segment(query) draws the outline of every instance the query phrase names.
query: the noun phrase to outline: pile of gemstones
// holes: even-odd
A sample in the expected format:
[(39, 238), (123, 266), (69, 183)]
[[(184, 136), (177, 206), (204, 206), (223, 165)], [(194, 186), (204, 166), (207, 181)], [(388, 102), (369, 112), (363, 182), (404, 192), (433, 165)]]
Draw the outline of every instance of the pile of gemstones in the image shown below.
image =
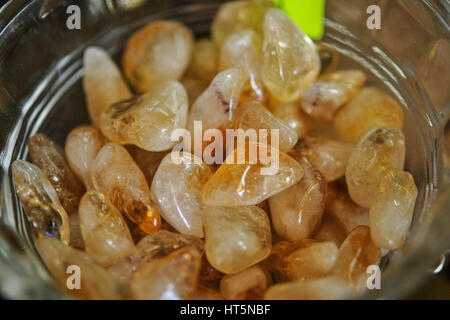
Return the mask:
[[(195, 40), (192, 30), (177, 21), (154, 21), (135, 32), (127, 41), (119, 68), (106, 51), (98, 47), (88, 47), (84, 53), (84, 95), (92, 124), (75, 127), (67, 137), (64, 148), (39, 132), (29, 139), (28, 148), (32, 163), (18, 159), (12, 165), (12, 174), (16, 190), (36, 239), (36, 246), (62, 291), (80, 299), (329, 299), (351, 298), (366, 291), (367, 267), (378, 264), (383, 255), (404, 245), (412, 219), (417, 193), (412, 175), (404, 171), (405, 143), (402, 108), (385, 93), (374, 87), (364, 87), (366, 76), (361, 70), (336, 70), (337, 52), (312, 42), (289, 17), (265, 0), (228, 2), (221, 7), (213, 20), (210, 38)], [(270, 164), (256, 163), (207, 165), (195, 151), (181, 153), (181, 163), (174, 163), (171, 152), (177, 142), (171, 139), (172, 130), (179, 128), (193, 129), (193, 121), (202, 121), (203, 129), (279, 129), (278, 173), (263, 176), (259, 169)], [(81, 272), (81, 289), (68, 289), (66, 267), (77, 264)], [(227, 155), (233, 157), (242, 150), (236, 149)]]

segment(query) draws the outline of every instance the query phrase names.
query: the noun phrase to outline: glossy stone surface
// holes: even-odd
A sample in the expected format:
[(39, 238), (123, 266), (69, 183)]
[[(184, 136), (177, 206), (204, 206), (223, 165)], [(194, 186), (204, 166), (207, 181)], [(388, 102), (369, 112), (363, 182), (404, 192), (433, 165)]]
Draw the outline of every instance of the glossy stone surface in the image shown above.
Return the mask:
[(279, 130), (279, 136), (278, 147), (282, 152), (286, 152), (293, 148), (297, 142), (298, 138), (297, 134), (288, 124), (274, 116), (259, 100), (249, 99), (244, 102), (240, 105), (236, 121), (234, 125), (235, 129), (241, 129), (245, 130), (252, 129), (256, 130), (263, 129), (267, 130), (267, 142), (271, 144), (271, 130)]
[(363, 207), (369, 208), (373, 202), (379, 181), (386, 169), (390, 168), (403, 169), (405, 157), (405, 139), (403, 133), (399, 131), (386, 129), (374, 129), (367, 134), (354, 149), (348, 161), (345, 175), (350, 196), (354, 202)]
[[(202, 194), (204, 204), (211, 206), (238, 206), (255, 205), (290, 187), (299, 181), (303, 177), (304, 171), (301, 165), (296, 161), (287, 155), (272, 148), (264, 146), (258, 144), (254, 149), (251, 144), (236, 148), (208, 181), (203, 188)], [(279, 157), (272, 160), (272, 165), (277, 164), (279, 169), (275, 174), (269, 174), (263, 175), (261, 169), (270, 168), (270, 163), (267, 164), (259, 160), (252, 164), (248, 155), (251, 154), (259, 154), (264, 147), (269, 154), (269, 158), (279, 152)], [(237, 163), (239, 159), (244, 160), (242, 165)], [(255, 149), (259, 151), (254, 152)]]
[(211, 32), (213, 40), (216, 46), (220, 48), (222, 45), (232, 33), (238, 32), (245, 29), (250, 29), (256, 31), (262, 31), (264, 17), (268, 9), (273, 6), (270, 1), (264, 0), (258, 0), (254, 1), (233, 1), (222, 5), (219, 9), (213, 20), (211, 28)]
[(226, 70), (234, 67), (243, 70), (248, 80), (244, 90), (248, 91), (253, 91), (254, 96), (263, 99), (264, 95), (264, 85), (262, 81), (262, 37), (261, 33), (250, 29), (246, 29), (235, 33), (231, 34), (226, 40), (221, 48), (219, 64), (219, 70)]
[(191, 57), (194, 45), (193, 32), (179, 22), (173, 21), (160, 20), (152, 22), (135, 32), (128, 40), (122, 59), (122, 67), (126, 76), (129, 81), (138, 92), (144, 92), (152, 89), (161, 83), (170, 80), (179, 80), (187, 68)]
[(205, 207), (202, 202), (202, 189), (205, 184), (212, 175), (212, 173), (208, 166), (195, 156), (187, 152), (176, 153), (178, 164), (173, 161), (174, 153), (167, 154), (161, 162), (156, 172), (152, 183), (151, 190), (153, 199), (160, 209), (162, 217), (180, 233), (194, 235), (199, 237), (203, 237), (203, 233), (202, 212)]
[(233, 68), (221, 72), (217, 74), (210, 85), (197, 99), (192, 106), (188, 117), (187, 128), (194, 135), (194, 120), (202, 121), (203, 130), (211, 128), (223, 128), (230, 124), (233, 119), (245, 81), (245, 74), (239, 69)]
[(146, 233), (154, 232), (160, 228), (161, 222), (159, 212), (151, 200), (151, 194), (144, 175), (124, 147), (114, 143), (109, 143), (100, 150), (94, 161), (92, 168), (92, 179), (95, 189), (106, 196), (111, 203), (125, 216), (140, 227)]
[(188, 99), (187, 94), (182, 84), (176, 81), (167, 81), (155, 86), (149, 91), (138, 97), (112, 105), (102, 113), (100, 121), (100, 127), (104, 135), (111, 141), (121, 144), (133, 144), (147, 151), (163, 151), (168, 150), (177, 143), (171, 140), (172, 130), (180, 128), (185, 128), (188, 109)]
[(106, 51), (98, 47), (89, 47), (84, 51), (83, 66), (84, 68), (83, 87), (90, 118), (94, 125), (98, 127), (101, 113), (111, 105), (120, 101), (130, 99), (132, 94), (125, 80), (122, 75), (120, 70)]
[(295, 149), (299, 153), (308, 158), (308, 159), (315, 168), (321, 172), (321, 173), (327, 181), (333, 181), (344, 176), (348, 160), (353, 150), (353, 145), (321, 136), (319, 137), (306, 137), (300, 140)]
[(285, 13), (277, 9), (270, 9), (265, 16), (264, 21), (263, 64), (263, 80), (265, 85), (273, 96), (277, 99), (284, 102), (292, 102), (298, 99), (307, 87), (311, 85), (316, 79), (320, 70), (320, 60), (314, 44), (310, 38), (306, 36), (296, 23), (289, 18)]
[(70, 168), (65, 158), (64, 151), (61, 147), (44, 134), (38, 133), (28, 139), (28, 147), (32, 162), (44, 172), (55, 189), (55, 190), (62, 205), (69, 215), (76, 212), (79, 201), (84, 192), (84, 188), (81, 182), (76, 177)]
[(347, 237), (339, 249), (339, 252), (332, 272), (337, 276), (348, 282), (350, 285), (357, 286), (360, 278), (366, 274), (367, 267), (371, 265), (378, 265), (381, 255), (381, 251), (372, 241), (370, 233), (370, 228), (366, 226), (359, 226), (352, 231)]
[(370, 210), (370, 216), (371, 236), (374, 242), (378, 247), (388, 249), (398, 249), (402, 247), (404, 243), (413, 218), (415, 202), (417, 197), (418, 191), (411, 174), (395, 169), (389, 169), (380, 180), (375, 198)]
[(238, 273), (224, 276), (220, 281), (220, 291), (223, 297), (228, 300), (258, 300), (262, 299), (266, 290), (271, 286), (272, 282), (270, 274), (262, 264), (257, 264)]
[(103, 266), (108, 267), (116, 263), (125, 257), (135, 252), (135, 246), (132, 239), (127, 225), (121, 214), (106, 198), (106, 197), (97, 191), (91, 190), (85, 194), (81, 200), (78, 213), (86, 251), (96, 262)]
[(277, 280), (281, 281), (304, 280), (308, 280), (322, 277), (328, 274), (331, 270), (336, 260), (338, 253), (338, 248), (334, 243), (329, 241), (321, 242), (310, 239), (307, 239), (295, 242), (282, 241), (273, 246), (271, 255), (266, 261), (270, 271), (274, 273)]
[(327, 184), (320, 172), (314, 169), (309, 161), (304, 157), (291, 153), (303, 168), (304, 172), (304, 177), (296, 184), (280, 193), (273, 196), (269, 199), (272, 226), (277, 234), (283, 238), (288, 240), (295, 241), (305, 239), (310, 237), (320, 224), (325, 205), (325, 200), (327, 189)]
[(131, 288), (136, 298), (143, 300), (176, 300), (188, 298), (195, 290), (200, 266), (200, 254), (197, 249), (191, 247), (187, 247), (175, 251), (164, 258), (156, 259), (142, 266), (133, 276), (131, 283)]
[[(94, 300), (103, 299), (110, 300), (128, 298), (129, 294), (128, 290), (119, 282), (108, 273), (106, 269), (95, 263), (89, 255), (82, 251), (70, 247), (54, 239), (44, 237), (37, 239), (37, 246), (52, 275), (62, 290), (80, 299), (90, 299)], [(78, 266), (81, 277), (80, 281), (81, 289), (68, 290), (67, 283), (74, 284), (69, 277), (75, 272), (67, 273), (67, 266)]]
[(79, 126), (70, 132), (66, 139), (65, 148), (65, 153), (67, 161), (74, 173), (84, 184), (87, 191), (93, 188), (91, 177), (91, 170), (92, 164), (98, 152), (107, 141), (106, 139), (99, 130), (92, 126)]
[(358, 70), (341, 70), (335, 72), (326, 74), (319, 79), (320, 80), (307, 88), (302, 98), (302, 102), (301, 104), (303, 111), (312, 117), (315, 118), (330, 122), (332, 121), (338, 109), (350, 100), (364, 84), (366, 77), (364, 73)]
[(383, 128), (401, 130), (404, 116), (402, 108), (390, 97), (378, 89), (370, 87), (366, 87), (359, 92), (343, 107), (339, 111), (336, 115), (333, 122), (341, 137), (347, 141), (355, 143), (359, 141), (366, 133), (375, 128)]
[(345, 228), (335, 217), (329, 216), (325, 214), (322, 220), (321, 225), (317, 231), (314, 235), (313, 238), (320, 241), (329, 241), (334, 243), (338, 247), (340, 246), (347, 236), (347, 232)]
[(204, 211), (203, 216), (205, 236), (205, 245), (206, 255), (208, 260), (214, 268), (226, 274), (237, 273), (263, 260), (270, 254), (271, 246), (271, 240), (270, 223), (267, 214), (261, 209), (255, 206), (250, 206), (246, 207), (214, 207), (208, 208)]
[(70, 232), (69, 217), (59, 201), (57, 194), (55, 190), (43, 172), (36, 166), (28, 162), (21, 160), (16, 160), (12, 165), (12, 175), (16, 191), (20, 199), (21, 203), (31, 227), (36, 236), (54, 237), (68, 244), (70, 240)]

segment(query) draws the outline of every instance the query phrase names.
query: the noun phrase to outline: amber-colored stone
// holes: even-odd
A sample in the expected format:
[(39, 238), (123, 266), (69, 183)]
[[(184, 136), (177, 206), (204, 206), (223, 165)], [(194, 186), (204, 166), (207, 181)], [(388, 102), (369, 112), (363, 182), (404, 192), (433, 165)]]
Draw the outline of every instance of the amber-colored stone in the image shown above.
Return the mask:
[(296, 242), (290, 242), (282, 241), (273, 246), (271, 256), (266, 260), (266, 264), (275, 275), (277, 280), (285, 281), (296, 280), (309, 280), (325, 276), (330, 272), (336, 260), (338, 253), (338, 248), (334, 243), (329, 241), (321, 242), (310, 239), (306, 239)]
[(171, 139), (173, 129), (184, 128), (186, 123), (188, 108), (188, 99), (187, 94), (182, 84), (176, 81), (168, 81), (155, 86), (149, 91), (140, 96), (112, 105), (102, 113), (100, 120), (100, 127), (104, 135), (111, 141), (121, 144), (133, 144), (147, 151), (162, 151), (169, 150), (177, 143)]
[(144, 231), (148, 233), (156, 231), (160, 228), (161, 222), (159, 212), (151, 200), (151, 194), (144, 175), (124, 147), (114, 143), (109, 143), (100, 150), (94, 161), (92, 168), (92, 179), (95, 189), (106, 196), (113, 205), (132, 221), (138, 225)]
[(143, 27), (133, 34), (128, 40), (122, 59), (122, 67), (127, 78), (133, 86), (139, 92), (144, 92), (152, 89), (162, 82), (170, 80), (179, 80), (187, 68), (191, 57), (194, 44), (193, 35), (192, 31), (182, 24), (175, 21), (163, 21), (155, 21)]
[(319, 227), (318, 231), (314, 234), (313, 238), (320, 241), (329, 241), (335, 243), (338, 248), (345, 239), (347, 235), (346, 229), (335, 217), (329, 216), (325, 214), (322, 220), (321, 226)]
[[(157, 204), (164, 219), (178, 231), (184, 234), (188, 234), (203, 237), (202, 211), (206, 208), (203, 204), (201, 195), (203, 186), (213, 174), (207, 165), (194, 155), (187, 152), (181, 153), (173, 153), (167, 154), (160, 164), (155, 174), (151, 187), (152, 197)], [(180, 163), (176, 164), (172, 158), (179, 158)]]
[(283, 11), (276, 9), (270, 9), (265, 16), (264, 21), (263, 62), (263, 67), (262, 71), (264, 84), (275, 98), (284, 102), (292, 102), (300, 98), (305, 89), (315, 81), (320, 71), (320, 60), (315, 46), (311, 39), (303, 33), (296, 23), (289, 18)]
[(16, 191), (18, 194), (28, 220), (33, 231), (36, 236), (40, 236), (53, 237), (60, 240), (65, 243), (69, 244), (70, 238), (70, 233), (69, 218), (65, 210), (60, 203), (56, 192), (44, 173), (36, 166), (23, 160), (16, 160), (12, 165), (12, 175)]
[(404, 115), (401, 107), (392, 99), (386, 94), (375, 88), (367, 87), (358, 92), (346, 105), (339, 110), (334, 119), (334, 125), (342, 138), (350, 142), (356, 143), (371, 130), (377, 128), (384, 128), (398, 130), (402, 129)]
[(188, 298), (194, 291), (196, 287), (200, 265), (200, 254), (198, 250), (192, 247), (187, 247), (175, 251), (164, 258), (156, 259), (142, 266), (133, 276), (131, 283), (131, 288), (134, 294), (137, 299), (154, 300), (176, 300)]
[(89, 47), (84, 51), (83, 65), (84, 69), (83, 86), (87, 106), (91, 120), (95, 126), (99, 126), (100, 115), (111, 105), (123, 100), (130, 99), (132, 95), (120, 70), (105, 50), (98, 47)]
[(300, 140), (295, 149), (296, 151), (306, 157), (317, 170), (319, 170), (327, 181), (333, 181), (344, 176), (348, 160), (353, 149), (353, 145), (346, 143), (334, 140), (322, 136), (320, 137), (306, 137)]
[[(298, 182), (303, 176), (304, 172), (302, 166), (296, 161), (287, 155), (273, 148), (259, 144), (255, 145), (249, 144), (237, 148), (229, 155), (225, 161), (208, 181), (203, 188), (203, 201), (206, 205), (213, 206), (236, 206), (255, 205), (288, 188)], [(268, 159), (273, 155), (279, 154), (278, 159), (272, 159), (273, 162), (267, 164), (257, 159), (253, 165), (248, 153), (257, 155), (264, 150), (268, 151)], [(274, 174), (264, 174), (261, 169), (269, 170), (272, 173), (275, 163), (278, 167), (278, 171)], [(244, 164), (238, 164), (240, 158)], [(269, 169), (272, 164), (273, 168)]]
[(350, 196), (354, 202), (363, 207), (369, 208), (373, 202), (374, 197), (377, 189), (378, 183), (386, 169), (391, 168), (403, 169), (405, 157), (405, 139), (402, 132), (388, 129), (374, 129), (367, 134), (354, 149), (348, 161), (345, 175)]
[[(96, 264), (92, 258), (84, 252), (70, 247), (52, 238), (43, 237), (37, 240), (37, 247), (53, 276), (62, 290), (80, 299), (104, 299), (109, 300), (126, 298), (130, 296), (128, 289), (109, 274), (107, 270)], [(68, 290), (68, 283), (73, 284), (70, 278), (71, 274), (67, 272), (69, 266), (75, 266), (79, 267), (81, 277), (80, 281), (81, 289)]]
[[(279, 137), (278, 142), (278, 147), (282, 152), (286, 152), (293, 148), (297, 142), (298, 138), (297, 134), (288, 124), (274, 116), (262, 103), (257, 100), (251, 99), (240, 104), (238, 113), (234, 125), (235, 129), (241, 129), (245, 130), (252, 129), (258, 131), (260, 129), (265, 129), (267, 134), (267, 141), (269, 145), (272, 140), (271, 130), (278, 130)], [(260, 135), (258, 139), (261, 139)]]
[(350, 100), (358, 91), (363, 85), (366, 79), (364, 73), (358, 70), (342, 70), (327, 74), (321, 77), (319, 81), (307, 88), (302, 98), (302, 107), (305, 113), (315, 118), (330, 122), (332, 121), (338, 109)]
[(321, 220), (325, 205), (325, 200), (327, 189), (327, 184), (320, 172), (314, 169), (311, 164), (306, 158), (293, 153), (289, 153), (302, 165), (304, 172), (304, 177), (296, 184), (280, 193), (273, 196), (269, 199), (272, 226), (278, 235), (287, 240), (295, 241), (309, 238), (320, 225)]
[(260, 264), (248, 268), (238, 273), (224, 276), (220, 282), (220, 290), (223, 297), (228, 300), (259, 300), (263, 298), (266, 290), (271, 286), (272, 282), (271, 276), (264, 266)]
[(381, 251), (372, 241), (370, 233), (370, 228), (366, 226), (357, 226), (347, 237), (340, 247), (336, 262), (333, 268), (333, 273), (346, 281), (353, 286), (357, 286), (361, 276), (365, 275), (368, 266), (373, 265), (378, 265), (381, 255)]
[(195, 289), (193, 293), (189, 296), (189, 300), (224, 300), (224, 299), (219, 290), (206, 285), (198, 284)]
[(85, 249), (85, 245), (81, 230), (79, 219), (79, 215), (78, 213), (74, 213), (69, 217), (70, 233), (70, 246), (71, 246), (77, 249), (83, 250)]
[(218, 67), (219, 54), (217, 48), (211, 40), (205, 38), (200, 40), (196, 41), (194, 48), (193, 54), (188, 68), (188, 73), (201, 81), (205, 83), (210, 83), (216, 74)]
[(135, 146), (131, 145), (125, 146), (127, 150), (130, 154), (145, 176), (149, 186), (151, 186), (152, 181), (155, 174), (163, 158), (169, 153), (168, 151), (160, 152), (155, 152), (147, 151)]
[(33, 163), (37, 166), (45, 173), (55, 189), (62, 205), (69, 215), (76, 212), (80, 199), (84, 192), (84, 188), (80, 181), (76, 177), (70, 168), (66, 161), (63, 149), (53, 141), (45, 135), (38, 133), (28, 139), (28, 148)]
[(91, 177), (91, 170), (92, 164), (98, 152), (107, 141), (106, 139), (99, 130), (92, 126), (79, 126), (72, 130), (66, 138), (65, 149), (65, 153), (68, 163), (73, 171), (84, 184), (87, 190), (89, 190), (93, 188)]
[(203, 215), (205, 238), (205, 247), (207, 259), (213, 267), (222, 272), (227, 274), (239, 272), (263, 260), (270, 254), (271, 246), (271, 240), (270, 223), (267, 214), (261, 209), (255, 206), (248, 206), (246, 207), (216, 207), (206, 208)]
[(81, 229), (85, 243), (86, 252), (91, 255), (96, 262), (103, 266), (108, 267), (118, 262), (126, 256), (134, 253), (135, 247), (128, 228), (120, 212), (107, 200), (105, 196), (96, 191), (92, 190), (85, 194), (81, 200), (79, 208), (79, 216)]
[(402, 247), (404, 243), (413, 218), (415, 202), (417, 197), (418, 191), (413, 178), (410, 173), (395, 169), (391, 169), (386, 171), (379, 183), (377, 192), (373, 203), (370, 209), (370, 217), (371, 235), (374, 242), (378, 247), (388, 249), (398, 249)]

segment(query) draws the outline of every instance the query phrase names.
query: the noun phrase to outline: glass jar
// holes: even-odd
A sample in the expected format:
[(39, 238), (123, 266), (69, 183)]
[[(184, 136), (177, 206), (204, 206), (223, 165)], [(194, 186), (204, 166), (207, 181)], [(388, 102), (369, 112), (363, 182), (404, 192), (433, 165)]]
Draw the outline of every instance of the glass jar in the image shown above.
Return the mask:
[[(0, 228), (0, 294), (10, 298), (54, 298), (63, 297), (53, 284), (47, 269), (37, 253), (29, 227), (13, 188), (10, 165), (15, 159), (28, 159), (26, 143), (28, 137), (39, 131), (45, 133), (62, 145), (71, 128), (89, 122), (81, 84), (83, 50), (90, 45), (101, 46), (116, 58), (120, 56), (126, 38), (139, 27), (155, 19), (177, 19), (192, 28), (198, 36), (207, 36), (212, 18), (222, 1), (183, 0), (88, 0), (77, 2), (81, 15), (81, 29), (68, 30), (67, 19), (73, 11), (66, 11), (73, 2), (56, 0), (40, 1), (13, 0), (0, 8), (0, 150), (1, 172), (0, 219), (3, 224)], [(405, 247), (384, 257), (381, 265), (383, 272), (380, 290), (370, 290), (364, 298), (398, 298), (406, 295), (431, 274), (430, 269), (438, 263), (443, 252), (450, 247), (450, 179), (450, 126), (447, 121), (450, 108), (448, 84), (450, 80), (449, 3), (444, 0), (378, 0), (327, 0), (325, 34), (320, 42), (335, 49), (341, 54), (340, 67), (358, 64), (366, 70), (369, 84), (377, 86), (395, 98), (404, 107), (407, 150), (406, 169), (413, 174), (419, 191), (412, 227)], [(367, 26), (367, 9), (375, 1), (381, 11), (381, 29), (370, 30)]]

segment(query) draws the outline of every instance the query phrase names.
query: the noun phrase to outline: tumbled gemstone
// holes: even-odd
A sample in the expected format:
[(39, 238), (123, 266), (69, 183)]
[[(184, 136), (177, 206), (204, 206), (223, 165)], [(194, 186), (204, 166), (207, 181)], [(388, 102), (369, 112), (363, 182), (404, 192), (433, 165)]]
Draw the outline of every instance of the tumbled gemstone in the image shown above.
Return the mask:
[(191, 247), (187, 247), (175, 251), (164, 258), (156, 259), (142, 266), (133, 276), (131, 283), (131, 288), (134, 294), (137, 299), (154, 300), (173, 300), (186, 299), (194, 292), (197, 282), (200, 265), (200, 254), (197, 249)]
[(265, 296), (265, 300), (330, 300), (345, 299), (351, 297), (353, 293), (351, 288), (342, 280), (337, 277), (331, 276), (323, 278), (303, 281), (290, 282), (274, 285), (269, 289)]
[(224, 276), (220, 282), (220, 290), (223, 297), (228, 300), (259, 300), (263, 298), (266, 290), (271, 286), (272, 282), (271, 276), (264, 266), (260, 264), (248, 268), (238, 273)]
[(292, 156), (300, 163), (304, 170), (304, 177), (296, 184), (282, 192), (275, 195), (269, 199), (272, 226), (277, 234), (285, 239), (293, 241), (305, 239), (310, 237), (320, 224), (325, 205), (325, 200), (327, 189), (327, 185), (325, 180), (319, 171), (315, 170), (309, 161), (304, 157), (291, 153)]
[(302, 98), (302, 108), (310, 117), (321, 119), (321, 120), (331, 122), (339, 108), (349, 101), (358, 91), (363, 85), (366, 79), (366, 77), (364, 73), (358, 70), (342, 70), (336, 72), (327, 74), (321, 77), (319, 81), (307, 88)]
[(248, 206), (246, 207), (211, 207), (204, 210), (203, 215), (205, 238), (205, 249), (207, 258), (213, 267), (222, 272), (227, 274), (239, 272), (263, 260), (270, 254), (271, 246), (271, 238), (270, 223), (267, 214), (261, 209), (255, 206)]
[(144, 92), (152, 89), (161, 83), (170, 80), (179, 80), (187, 68), (193, 51), (194, 41), (192, 32), (185, 26), (175, 21), (155, 21), (141, 28), (130, 37), (127, 43), (122, 60), (122, 67), (127, 78), (133, 86), (139, 92)]
[[(109, 274), (107, 270), (95, 263), (93, 259), (85, 252), (72, 248), (54, 239), (44, 237), (36, 240), (37, 247), (53, 276), (62, 290), (81, 299), (90, 299), (94, 300), (101, 299), (120, 299), (129, 297), (129, 292), (124, 286)], [(81, 277), (80, 282), (80, 289), (69, 289), (68, 284), (76, 284), (76, 281), (71, 282), (69, 277), (73, 276), (77, 269), (67, 269), (71, 266), (77, 266)]]
[(216, 47), (212, 41), (208, 39), (201, 39), (197, 41), (196, 40), (193, 53), (188, 69), (188, 73), (196, 78), (201, 81), (206, 83), (210, 83), (213, 79), (217, 72), (219, 56), (218, 51)]
[[(242, 103), (239, 107), (234, 127), (237, 129), (241, 129), (246, 130), (250, 129), (258, 131), (260, 129), (265, 129), (267, 134), (267, 142), (270, 144), (272, 140), (271, 130), (278, 130), (279, 138), (277, 142), (278, 143), (278, 147), (282, 152), (286, 152), (293, 148), (297, 142), (298, 138), (297, 134), (288, 124), (274, 116), (262, 103), (254, 99), (249, 99)], [(261, 137), (260, 134), (258, 137), (260, 142)]]
[(196, 249), (201, 255), (204, 250), (204, 243), (200, 238), (190, 235), (185, 235), (164, 230), (160, 230), (146, 236), (137, 244), (138, 254), (143, 261), (148, 262), (154, 259), (164, 257), (181, 248), (192, 247)]
[(188, 99), (187, 94), (182, 84), (176, 81), (167, 81), (155, 87), (150, 91), (142, 95), (127, 101), (123, 101), (113, 105), (102, 113), (100, 121), (100, 127), (104, 135), (111, 141), (122, 144), (133, 144), (147, 151), (164, 151), (169, 149), (175, 145), (177, 141), (172, 141), (171, 137), (173, 129), (185, 128), (188, 109)]
[(300, 106), (296, 103), (283, 103), (272, 99), (269, 106), (272, 113), (278, 118), (288, 124), (288, 126), (297, 132), (298, 138), (303, 138), (310, 131), (313, 126), (313, 120), (301, 110)]
[(12, 175), (16, 191), (18, 194), (28, 220), (35, 235), (40, 236), (53, 237), (62, 241), (68, 244), (70, 240), (70, 234), (69, 217), (59, 201), (57, 194), (55, 190), (43, 172), (37, 166), (22, 160), (16, 160), (12, 165)]
[(138, 147), (131, 145), (124, 146), (125, 147), (144, 174), (150, 187), (154, 177), (154, 176), (162, 160), (170, 151), (159, 152), (155, 152), (147, 151)]
[(158, 210), (151, 201), (151, 194), (144, 175), (124, 147), (114, 143), (109, 143), (100, 150), (95, 159), (92, 168), (92, 179), (95, 189), (106, 196), (111, 203), (125, 216), (140, 227), (144, 231), (148, 233), (153, 232), (159, 229), (161, 224), (160, 216)]
[(347, 141), (355, 143), (359, 141), (368, 132), (375, 128), (384, 128), (401, 130), (404, 116), (402, 108), (392, 99), (387, 95), (378, 89), (370, 87), (367, 87), (358, 92), (346, 105), (339, 110), (334, 119), (334, 125), (341, 137)]
[(211, 128), (225, 128), (233, 119), (239, 100), (243, 87), (245, 79), (245, 74), (239, 69), (233, 68), (223, 71), (216, 75), (209, 87), (200, 95), (192, 106), (188, 118), (187, 129), (194, 135), (194, 120), (202, 121), (203, 130)]
[(233, 34), (229, 36), (221, 48), (219, 64), (219, 70), (226, 70), (234, 67), (243, 70), (248, 80), (245, 90), (248, 91), (252, 90), (255, 96), (262, 100), (264, 96), (264, 86), (262, 82), (262, 71), (261, 67), (262, 63), (262, 34), (250, 29), (246, 29)]
[(84, 184), (87, 190), (89, 190), (93, 188), (91, 177), (91, 170), (92, 164), (98, 152), (107, 141), (98, 129), (92, 126), (79, 126), (70, 132), (66, 139), (65, 148), (65, 153), (68, 163), (73, 171)]
[(386, 169), (390, 168), (403, 169), (405, 157), (405, 139), (403, 133), (397, 130), (381, 129), (374, 129), (367, 134), (359, 143), (355, 148), (349, 158), (346, 170), (346, 180), (350, 196), (354, 202), (363, 207), (369, 208), (373, 201), (377, 189), (378, 183)]
[(415, 203), (418, 191), (411, 174), (396, 169), (386, 170), (386, 172), (380, 180), (375, 198), (370, 209), (370, 217), (371, 235), (374, 242), (378, 247), (393, 250), (401, 248), (403, 245), (413, 217)]
[(135, 247), (127, 225), (120, 212), (100, 193), (92, 189), (86, 193), (81, 200), (79, 208), (79, 216), (81, 229), (85, 245), (86, 252), (98, 263), (103, 266), (108, 267), (118, 262), (126, 256), (134, 253)]
[(92, 123), (98, 127), (102, 112), (107, 109), (110, 105), (123, 100), (130, 99), (132, 95), (120, 70), (115, 63), (110, 57), (106, 51), (98, 47), (88, 47), (84, 53), (83, 65), (84, 69), (83, 86), (87, 106)]
[(164, 230), (159, 230), (143, 237), (136, 245), (137, 251), (125, 257), (109, 269), (112, 274), (123, 282), (128, 282), (135, 271), (139, 269), (143, 265), (156, 259), (163, 258), (175, 251), (182, 248), (191, 247), (196, 248), (200, 253), (204, 253), (204, 243), (200, 238), (193, 236), (181, 234)]
[(316, 79), (320, 70), (320, 60), (314, 44), (310, 38), (304, 34), (297, 24), (293, 21), (283, 12), (277, 9), (271, 9), (267, 12), (264, 21), (263, 62), (263, 67), (262, 71), (264, 84), (275, 98), (284, 102), (292, 102), (298, 99), (307, 87), (311, 85)]
[(326, 204), (325, 213), (327, 216), (335, 218), (344, 228), (347, 234), (351, 232), (355, 227), (362, 225), (369, 225), (369, 215), (367, 209), (360, 206), (353, 202), (348, 193), (345, 183), (340, 181), (328, 184), (329, 196)]
[(381, 255), (381, 251), (372, 241), (370, 233), (370, 228), (367, 226), (358, 226), (349, 234), (339, 249), (338, 255), (332, 272), (346, 281), (353, 286), (357, 286), (361, 276), (366, 275), (367, 267), (371, 265), (378, 265)]
[(320, 241), (329, 241), (334, 243), (338, 248), (345, 239), (347, 235), (346, 229), (335, 217), (329, 216), (325, 214), (323, 217), (321, 225), (318, 230), (314, 235), (313, 238)]
[(203, 237), (203, 233), (202, 212), (205, 207), (202, 202), (202, 189), (205, 184), (212, 175), (212, 173), (208, 166), (199, 158), (187, 152), (174, 152), (166, 155), (160, 164), (155, 174), (151, 187), (152, 197), (160, 209), (160, 213), (165, 220), (178, 231), (183, 234), (188, 234)]
[(231, 34), (246, 29), (251, 29), (257, 31), (262, 31), (264, 17), (268, 9), (273, 6), (270, 1), (264, 0), (257, 0), (255, 1), (234, 1), (223, 4), (219, 9), (213, 21), (211, 28), (211, 32), (213, 40), (216, 46), (220, 48), (222, 45)]
[(273, 272), (278, 280), (308, 280), (325, 276), (330, 272), (337, 258), (338, 249), (335, 243), (327, 241), (321, 242), (310, 239), (307, 239), (296, 242), (290, 242), (282, 241), (273, 246), (271, 256), (266, 260), (269, 270)]
[(353, 145), (321, 136), (319, 137), (306, 137), (300, 140), (295, 149), (299, 153), (307, 158), (316, 169), (319, 170), (327, 181), (333, 181), (344, 176), (348, 160), (353, 149)]
[[(296, 161), (287, 155), (271, 147), (260, 144), (247, 144), (249, 145), (239, 146), (227, 157), (225, 161), (203, 187), (202, 195), (204, 204), (211, 206), (237, 206), (256, 205), (274, 195), (283, 191), (296, 183), (303, 177), (304, 171), (301, 165)], [(269, 161), (263, 161), (257, 159), (252, 163), (250, 155), (254, 154), (255, 158), (261, 153), (267, 152)], [(264, 169), (269, 172), (263, 172)]]
[(48, 137), (43, 134), (38, 133), (28, 139), (28, 147), (32, 162), (44, 172), (53, 186), (62, 205), (69, 215), (76, 212), (79, 201), (84, 192), (84, 188), (81, 182), (76, 177), (70, 168), (66, 161), (63, 149)]

